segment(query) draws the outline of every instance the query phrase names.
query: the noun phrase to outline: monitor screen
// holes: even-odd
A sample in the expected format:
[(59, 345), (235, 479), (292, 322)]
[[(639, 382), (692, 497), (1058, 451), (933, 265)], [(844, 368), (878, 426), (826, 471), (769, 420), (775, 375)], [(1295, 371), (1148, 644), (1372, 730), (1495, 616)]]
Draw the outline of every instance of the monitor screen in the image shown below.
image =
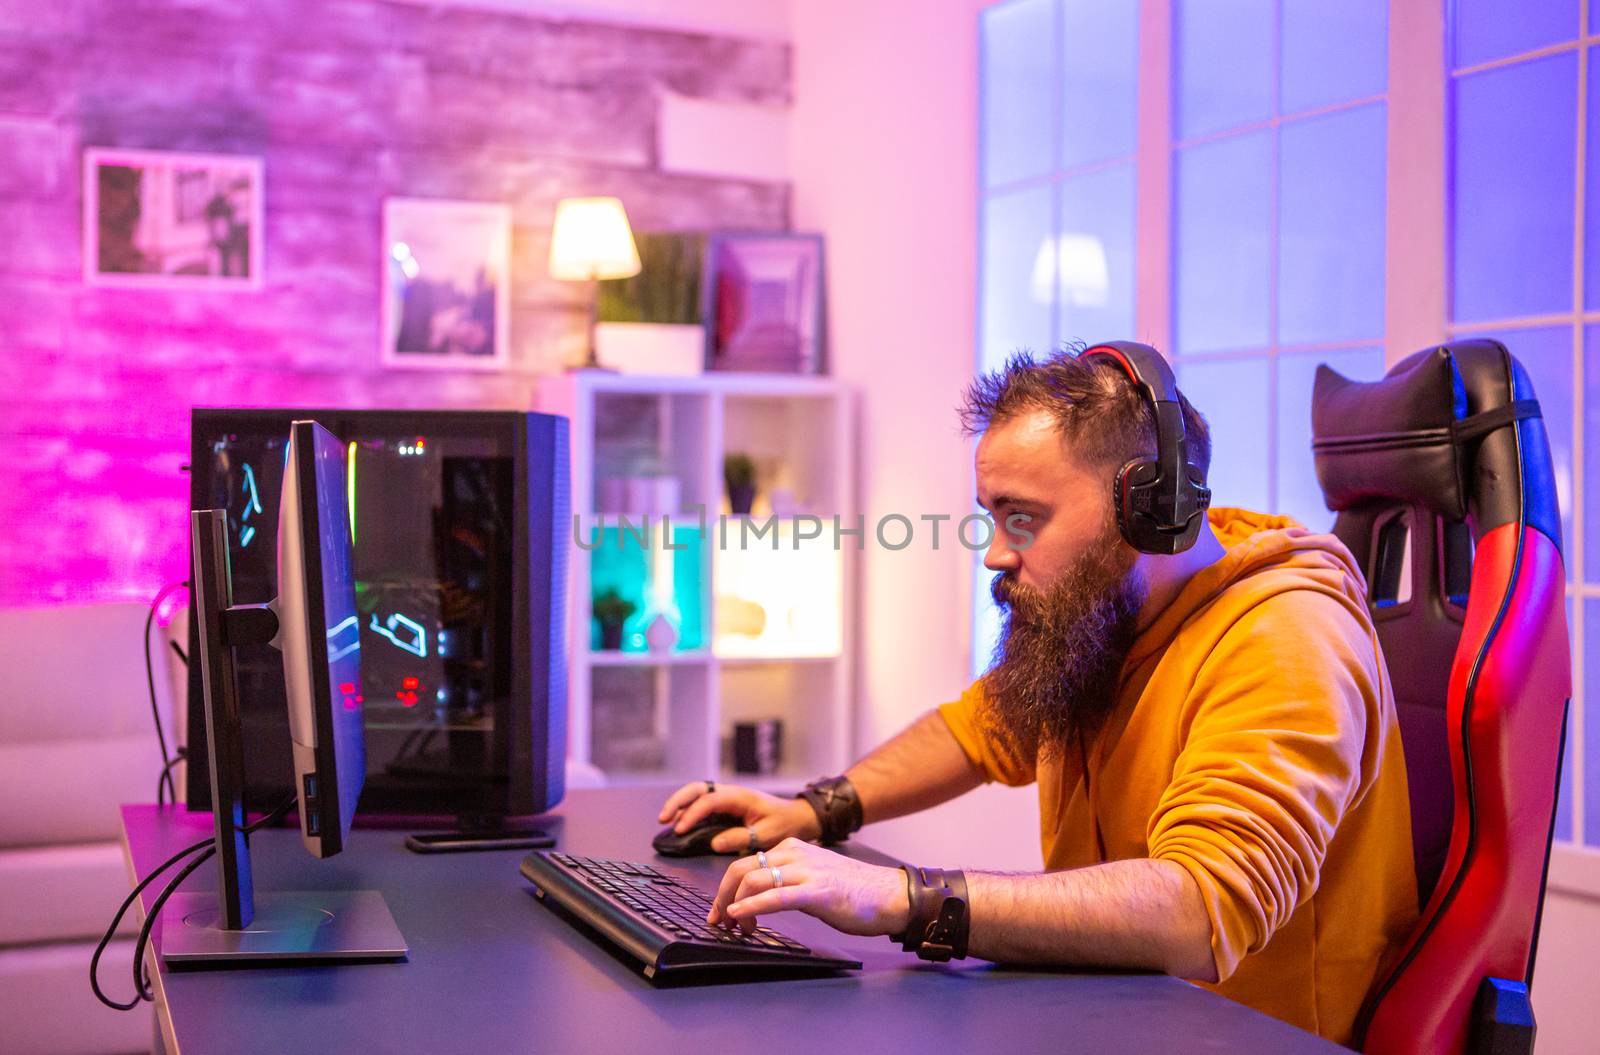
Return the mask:
[[(327, 430), (311, 422), (295, 422), (295, 440), (312, 439), (314, 495), (305, 497), (315, 503), (315, 528), (320, 569), (321, 619), (310, 631), (325, 641), (326, 666), (313, 664), (313, 675), (327, 680), (315, 688), (313, 697), (319, 707), (326, 705), (338, 799), (338, 818), (341, 840), (349, 832), (365, 777), (366, 763), (363, 733), (362, 652), (347, 501), (347, 447)], [(331, 746), (318, 740), (318, 772), (324, 771)], [(305, 585), (314, 590), (319, 584), (313, 579)]]

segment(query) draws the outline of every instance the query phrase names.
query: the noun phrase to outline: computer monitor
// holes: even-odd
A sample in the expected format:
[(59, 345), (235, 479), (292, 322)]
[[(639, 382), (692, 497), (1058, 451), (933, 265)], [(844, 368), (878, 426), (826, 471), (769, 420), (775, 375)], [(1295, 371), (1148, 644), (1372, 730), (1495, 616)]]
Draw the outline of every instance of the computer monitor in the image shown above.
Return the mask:
[(220, 879), (218, 893), (178, 895), (169, 901), (163, 921), (163, 959), (172, 964), (264, 960), (387, 959), (404, 957), (407, 948), (381, 895), (375, 891), (254, 892), (245, 818), (241, 705), (233, 649), (270, 642), (282, 651), (302, 840), (310, 853), (323, 858), (345, 849), (365, 775), (360, 650), (349, 520), (346, 510), (345, 445), (315, 421), (292, 422), (279, 520), (278, 597), (269, 604), (233, 605), (225, 510), (193, 510), (193, 580), (211, 795)]

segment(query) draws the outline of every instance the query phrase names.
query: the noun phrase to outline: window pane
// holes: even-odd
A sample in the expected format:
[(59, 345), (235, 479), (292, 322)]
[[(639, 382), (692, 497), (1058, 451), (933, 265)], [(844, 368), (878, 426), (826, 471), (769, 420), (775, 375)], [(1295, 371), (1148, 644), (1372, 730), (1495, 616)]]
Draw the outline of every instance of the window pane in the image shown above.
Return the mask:
[(1175, 129), (1182, 140), (1271, 117), (1273, 3), (1269, 0), (1174, 0)]
[(1001, 618), (999, 610), (994, 603), (991, 591), (991, 583), (996, 573), (989, 571), (983, 564), (982, 554), (976, 554), (974, 559), (973, 600), (972, 677), (976, 679), (982, 675), (989, 667), (1001, 631)]
[[(1134, 333), (1134, 280), (1135, 194), (1134, 166), (1130, 164), (1061, 181), (1061, 230), (1056, 246), (1056, 290), (1060, 306), (1059, 340), (1081, 339), (1088, 342), (1131, 337)], [(1037, 262), (1036, 276), (1048, 268), (1048, 262)]]
[(1179, 387), (1208, 422), (1212, 441), (1212, 460), (1208, 477), (1215, 507), (1239, 506), (1259, 511), (1269, 509), (1267, 480), (1269, 447), (1267, 422), (1269, 362), (1265, 357), (1211, 362), (1178, 362)]
[(1103, 0), (1066, 0), (1063, 10), (1063, 81), (1062, 168), (1070, 167), (1135, 153), (1138, 62), (1138, 34), (1137, 3), (1107, 3)]
[(1038, 352), (1048, 351), (1053, 343), (1051, 326), (1053, 277), (1049, 252), (1044, 253), (1045, 272), (1039, 289), (1035, 288), (1034, 276), (1041, 249), (1047, 245), (1051, 224), (1051, 187), (1046, 185), (990, 198), (984, 203), (982, 257), (980, 262), (981, 326), (980, 368), (988, 369), (1001, 364), (1008, 353), (1023, 347)]
[(1585, 720), (1583, 751), (1585, 776), (1584, 783), (1584, 842), (1591, 846), (1600, 846), (1600, 650), (1600, 600), (1589, 599), (1584, 602), (1585, 670), (1583, 694)]
[(1563, 54), (1462, 77), (1455, 81), (1454, 202), (1453, 318), (1458, 321), (1478, 321), (1571, 311), (1576, 84), (1576, 56)]
[(1279, 342), (1285, 344), (1380, 339), (1384, 329), (1386, 120), (1385, 104), (1374, 105), (1286, 124), (1281, 129), (1279, 300)]
[(1480, 335), (1501, 340), (1527, 371), (1541, 405), (1541, 412), (1549, 442), (1562, 518), (1563, 553), (1567, 556), (1569, 577), (1573, 574), (1570, 559), (1573, 530), (1573, 435), (1572, 391), (1573, 337), (1570, 327), (1558, 326), (1520, 330), (1509, 330)]
[(1282, 12), (1282, 83), (1281, 112), (1290, 114), (1311, 108), (1384, 93), (1387, 85), (1387, 0), (1284, 0)]
[(1268, 244), (1271, 169), (1269, 133), (1265, 130), (1189, 147), (1178, 152), (1175, 162), (1175, 345), (1181, 354), (1205, 351), (1258, 348), (1268, 344), (1269, 257)]
[(1579, 31), (1578, 0), (1540, 0), (1531, 3), (1526, 0), (1455, 0), (1447, 10), (1453, 9), (1454, 66), (1458, 68), (1518, 54), (1554, 43), (1576, 39)]
[(1052, 168), (1052, 104), (1058, 90), (1054, 71), (1055, 5), (1051, 0), (1015, 0), (984, 10), (980, 15), (982, 160), (985, 185), (990, 187), (1046, 173)]
[(1334, 514), (1327, 509), (1316, 477), (1312, 452), (1311, 404), (1317, 365), (1324, 363), (1348, 378), (1364, 381), (1378, 380), (1384, 375), (1384, 353), (1381, 347), (1372, 347), (1285, 355), (1278, 358), (1278, 381), (1277, 450), (1279, 459), (1277, 512), (1293, 517), (1313, 530), (1328, 530), (1332, 525)]
[[(1600, 84), (1600, 51), (1590, 49), (1587, 94), (1587, 135), (1586, 142), (1584, 250), (1585, 254), (1584, 293), (1585, 307), (1589, 310), (1600, 309), (1600, 138)], [(1600, 0), (1595, 0), (1593, 9), (1600, 12)]]
[[(1585, 459), (1584, 484), (1585, 563), (1583, 578), (1590, 582), (1600, 582), (1600, 327), (1591, 326), (1586, 329), (1584, 355), (1583, 430)], [(1562, 393), (1541, 393), (1542, 408), (1551, 401), (1565, 398)], [(1593, 709), (1600, 723), (1600, 700)], [(1600, 665), (1600, 655), (1594, 661)], [(1570, 542), (1568, 555), (1570, 564)]]

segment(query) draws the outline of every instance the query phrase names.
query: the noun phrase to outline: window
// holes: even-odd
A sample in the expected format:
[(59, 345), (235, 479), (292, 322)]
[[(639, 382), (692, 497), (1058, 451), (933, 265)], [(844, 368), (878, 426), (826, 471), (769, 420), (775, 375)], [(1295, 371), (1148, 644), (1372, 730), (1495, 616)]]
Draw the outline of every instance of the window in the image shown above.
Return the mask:
[(1574, 700), (1556, 839), (1600, 847), (1600, 668), (1593, 655), (1600, 638), (1600, 464), (1585, 465), (1585, 453), (1600, 440), (1600, 163), (1596, 160), (1600, 82), (1595, 66), (1597, 3), (1585, 28), (1577, 0), (1514, 6), (1464, 0), (1449, 10), (1448, 108), (1454, 133), (1449, 142), (1449, 327), (1453, 337), (1487, 336), (1502, 340), (1527, 368), (1539, 398), (1556, 471), (1569, 599), (1568, 611), (1574, 658)]

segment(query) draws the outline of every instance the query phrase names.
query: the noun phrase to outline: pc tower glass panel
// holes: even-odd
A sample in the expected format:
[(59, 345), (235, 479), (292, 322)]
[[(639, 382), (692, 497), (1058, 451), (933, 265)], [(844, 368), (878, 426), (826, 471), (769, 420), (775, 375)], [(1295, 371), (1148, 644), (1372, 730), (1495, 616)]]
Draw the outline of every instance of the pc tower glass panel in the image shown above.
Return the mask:
[[(462, 815), (504, 814), (512, 748), (499, 724), (514, 702), (513, 627), (518, 512), (512, 430), (504, 424), (418, 426), (427, 415), (375, 416), (367, 412), (196, 411), (195, 505), (227, 508), (236, 604), (263, 603), (276, 593), (277, 507), (282, 491), (289, 418), (317, 417), (343, 432), (344, 509), (353, 537), (356, 615), (364, 679), (335, 679), (334, 692), (356, 691), (365, 716), (367, 767), (364, 812), (435, 812), (439, 803)], [(294, 771), (283, 729), (285, 706), (281, 661), (276, 651), (261, 645), (237, 650), (247, 761), (246, 793), (252, 803), (280, 798)]]

